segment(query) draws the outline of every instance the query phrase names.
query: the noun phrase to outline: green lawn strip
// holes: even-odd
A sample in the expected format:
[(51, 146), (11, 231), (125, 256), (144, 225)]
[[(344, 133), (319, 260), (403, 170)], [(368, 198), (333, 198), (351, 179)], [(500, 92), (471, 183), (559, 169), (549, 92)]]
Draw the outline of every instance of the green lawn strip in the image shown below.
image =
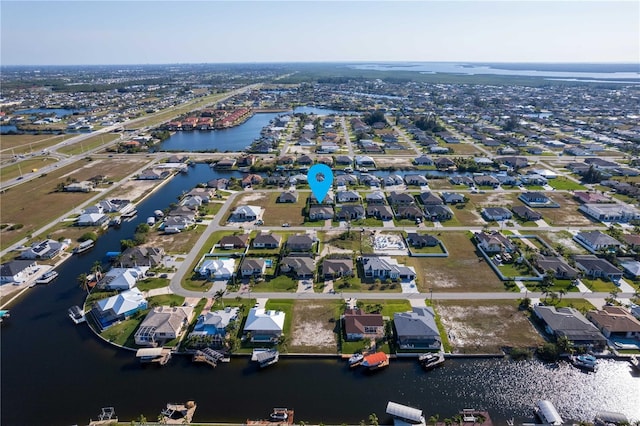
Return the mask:
[(604, 280), (599, 278), (597, 279), (585, 279), (587, 278), (581, 280), (589, 289), (595, 292), (609, 292), (618, 289), (613, 282)]
[(118, 294), (118, 291), (101, 291), (93, 290), (88, 296), (85, 301), (84, 308), (84, 312), (86, 313), (90, 311), (95, 303), (96, 302)]
[(359, 299), (357, 303), (365, 311), (369, 311), (372, 309), (379, 310), (376, 308), (383, 307), (380, 311), (383, 317), (389, 317), (392, 321), (393, 317), (393, 314), (399, 312), (408, 312), (412, 310), (409, 300), (385, 299), (377, 300), (363, 299)]
[(256, 284), (252, 287), (252, 291), (257, 293), (262, 292), (287, 292), (296, 291), (298, 286), (297, 281), (290, 277), (285, 275), (281, 275), (274, 278), (266, 280)]
[[(274, 310), (281, 311), (285, 313), (285, 318), (283, 332), (284, 336), (290, 338), (292, 333), (293, 311), (293, 306), (295, 301), (291, 299), (285, 299), (271, 300), (271, 299), (266, 302), (265, 309), (268, 310)], [(282, 350), (282, 346), (280, 349)]]
[(162, 295), (147, 297), (148, 304), (150, 307), (161, 306), (179, 306), (183, 305), (186, 297), (174, 294), (166, 294)]
[(169, 284), (169, 279), (163, 278), (147, 278), (138, 282), (136, 285), (137, 288), (142, 291), (147, 291), (160, 288), (167, 287)]
[(566, 178), (566, 177), (559, 176), (559, 177), (552, 179), (548, 179), (548, 185), (555, 189), (560, 190), (584, 190), (587, 188), (582, 185)]
[(120, 138), (120, 134), (116, 133), (108, 133), (106, 134), (102, 133), (90, 137), (81, 141), (61, 147), (57, 151), (63, 154), (72, 155), (77, 155), (90, 150), (100, 147), (101, 145), (109, 143)]
[(424, 253), (437, 254), (444, 253), (444, 251), (441, 246), (442, 245), (437, 245), (433, 247), (423, 247), (419, 248), (411, 247), (410, 250), (413, 253)]
[(527, 272), (527, 267), (523, 264), (512, 263), (506, 264), (504, 263), (497, 267), (505, 277), (510, 277), (529, 276), (534, 277), (538, 275), (535, 275)]
[(452, 351), (452, 347), (449, 341), (447, 332), (437, 311), (433, 303), (429, 300), (425, 300), (426, 306), (433, 307), (435, 314), (435, 320), (440, 336), (443, 347), (444, 352), (451, 353)]

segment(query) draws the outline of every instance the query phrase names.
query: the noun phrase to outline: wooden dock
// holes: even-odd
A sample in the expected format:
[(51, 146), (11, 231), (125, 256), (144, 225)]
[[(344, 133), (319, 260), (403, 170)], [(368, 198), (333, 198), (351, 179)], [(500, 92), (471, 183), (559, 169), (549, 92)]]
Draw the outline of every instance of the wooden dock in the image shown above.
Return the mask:
[(165, 409), (163, 409), (160, 415), (163, 418), (159, 421), (163, 424), (190, 424), (198, 404), (193, 401), (188, 401), (185, 403), (168, 403)]
[(209, 348), (204, 348), (204, 349), (196, 351), (192, 359), (193, 362), (202, 362), (207, 364), (215, 368), (218, 362), (228, 362), (231, 360), (222, 353)]
[(162, 366), (167, 364), (171, 358), (172, 354), (172, 350), (168, 348), (141, 348), (136, 353), (136, 357), (139, 358), (141, 363), (155, 363)]

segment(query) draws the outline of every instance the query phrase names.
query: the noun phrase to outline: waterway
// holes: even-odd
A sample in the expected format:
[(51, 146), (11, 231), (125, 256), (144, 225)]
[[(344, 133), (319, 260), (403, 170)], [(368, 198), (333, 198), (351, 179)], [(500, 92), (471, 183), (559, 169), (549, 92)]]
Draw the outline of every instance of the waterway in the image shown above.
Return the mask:
[(54, 115), (59, 118), (71, 115), (75, 113), (82, 113), (86, 111), (82, 109), (75, 109), (53, 108), (35, 108), (33, 109), (28, 109), (15, 111), (15, 114), (33, 114)]
[(214, 369), (204, 365), (194, 365), (185, 357), (176, 357), (164, 368), (142, 367), (131, 352), (114, 348), (95, 337), (85, 325), (75, 326), (67, 316), (67, 307), (82, 303), (85, 295), (76, 283), (76, 277), (89, 269), (109, 251), (119, 251), (119, 240), (132, 237), (135, 227), (155, 210), (164, 208), (198, 183), (229, 174), (215, 171), (202, 163), (177, 176), (138, 206), (138, 216), (118, 229), (112, 229), (99, 239), (95, 248), (64, 263), (59, 269), (60, 276), (51, 284), (30, 289), (11, 309), (11, 318), (2, 323), (0, 339), (2, 373), (0, 381), (1, 424), (11, 426), (80, 424), (97, 415), (103, 406), (114, 406), (120, 418), (129, 420), (142, 414), (153, 420), (168, 401), (195, 400), (198, 404), (195, 421), (226, 421), (241, 422), (249, 418), (264, 418), (275, 405), (295, 408), (297, 421), (356, 424), (374, 411), (384, 424), (391, 421), (384, 413), (387, 400), (392, 400), (422, 408), (428, 415), (439, 413), (442, 419), (464, 408), (487, 408), (499, 425), (513, 416), (518, 420), (530, 420), (535, 400), (549, 398), (566, 419), (591, 420), (598, 410), (620, 411), (633, 420), (640, 420), (640, 376), (632, 374), (626, 362), (604, 361), (596, 374), (585, 374), (564, 363), (554, 367), (535, 361), (517, 363), (506, 360), (450, 360), (440, 369), (425, 373), (411, 360), (393, 360), (389, 368), (372, 375), (347, 369), (344, 362), (334, 359), (284, 359), (271, 368), (260, 371), (245, 358), (237, 358)]
[(253, 141), (259, 137), (262, 129), (274, 118), (281, 115), (291, 113), (298, 113), (322, 115), (339, 114), (349, 113), (335, 110), (304, 106), (302, 107), (296, 107), (292, 112), (284, 113), (259, 113), (255, 114), (244, 123), (242, 125), (226, 129), (207, 131), (183, 131), (174, 133), (171, 137), (164, 141), (160, 146), (160, 151), (187, 151), (191, 152), (216, 150), (222, 152), (230, 151), (228, 152), (241, 151), (250, 146)]

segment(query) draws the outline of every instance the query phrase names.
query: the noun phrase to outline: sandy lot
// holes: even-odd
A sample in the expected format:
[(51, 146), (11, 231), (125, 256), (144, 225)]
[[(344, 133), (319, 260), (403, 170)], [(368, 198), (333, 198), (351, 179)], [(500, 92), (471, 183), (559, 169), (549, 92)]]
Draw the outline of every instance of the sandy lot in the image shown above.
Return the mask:
[(330, 304), (320, 303), (313, 301), (298, 301), (294, 306), (294, 320), (291, 346), (320, 348), (321, 352), (335, 352), (337, 345), (336, 336), (334, 332), (335, 322), (330, 322), (334, 315), (334, 305)]
[(386, 156), (382, 157), (376, 157), (375, 160), (377, 167), (386, 167), (390, 166), (403, 167), (413, 167), (412, 159), (407, 157), (403, 158), (398, 158)]
[(115, 190), (110, 194), (110, 198), (117, 198), (126, 199), (134, 201), (145, 195), (161, 182), (149, 180), (132, 180), (125, 183)]
[(237, 200), (235, 204), (238, 205), (244, 205), (250, 202), (255, 201), (263, 200), (263, 199), (267, 198), (267, 194), (263, 193), (255, 192), (250, 192), (246, 194), (244, 194)]

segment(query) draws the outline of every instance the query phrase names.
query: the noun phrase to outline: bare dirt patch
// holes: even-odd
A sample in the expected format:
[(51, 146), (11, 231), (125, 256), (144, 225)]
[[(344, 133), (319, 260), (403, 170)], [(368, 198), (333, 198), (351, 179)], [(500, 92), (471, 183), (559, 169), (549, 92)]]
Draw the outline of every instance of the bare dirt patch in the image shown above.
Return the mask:
[(251, 192), (244, 194), (238, 198), (236, 205), (241, 205), (246, 204), (250, 202), (259, 201), (264, 199), (267, 198), (267, 194), (259, 192)]
[(115, 198), (126, 199), (132, 201), (134, 201), (145, 195), (161, 182), (150, 180), (132, 180), (123, 184), (114, 190), (109, 194), (109, 198)]
[(336, 335), (334, 331), (336, 324), (336, 302), (306, 301), (297, 301), (294, 306), (293, 313), (293, 325), (291, 347), (291, 352), (312, 352), (335, 353), (337, 346)]
[(518, 310), (516, 301), (501, 301), (437, 301), (437, 309), (447, 333), (454, 352), (459, 353), (499, 353), (505, 347), (536, 347), (544, 341), (534, 328), (525, 314)]
[(399, 158), (387, 156), (382, 157), (376, 157), (375, 160), (377, 167), (384, 167), (393, 166), (400, 167), (398, 166), (407, 167), (413, 167), (412, 160), (411, 158)]

